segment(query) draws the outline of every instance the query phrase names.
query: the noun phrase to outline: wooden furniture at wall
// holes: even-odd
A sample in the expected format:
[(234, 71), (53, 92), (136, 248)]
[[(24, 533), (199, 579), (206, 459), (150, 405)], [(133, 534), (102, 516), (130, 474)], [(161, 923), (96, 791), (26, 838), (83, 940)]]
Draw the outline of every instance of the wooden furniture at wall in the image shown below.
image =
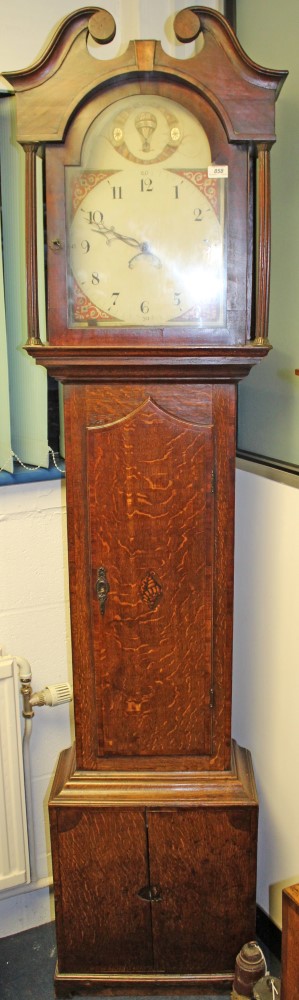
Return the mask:
[[(76, 746), (61, 755), (50, 798), (50, 810), (58, 945), (57, 996), (72, 990), (184, 989), (231, 984), (237, 951), (254, 935), (257, 820), (257, 800), (250, 755), (231, 741), (231, 722), (235, 431), (237, 383), (268, 353), (267, 325), (269, 289), (270, 223), (269, 153), (274, 140), (274, 104), (286, 74), (257, 67), (242, 50), (231, 28), (217, 12), (195, 7), (176, 16), (176, 36), (183, 41), (202, 36), (200, 53), (183, 61), (165, 54), (157, 41), (135, 41), (117, 60), (94, 59), (86, 42), (109, 43), (116, 29), (112, 16), (96, 8), (86, 8), (65, 18), (39, 62), (22, 73), (8, 74), (17, 98), (18, 138), (25, 148), (27, 164), (27, 257), (29, 353), (64, 384), (70, 594), (71, 606)], [(48, 260), (48, 343), (39, 339), (35, 218), (35, 164), (39, 154), (44, 155)]]
[(299, 1000), (299, 884), (296, 884), (283, 890), (282, 897), (282, 968), (281, 973), (282, 981), (281, 1000)]

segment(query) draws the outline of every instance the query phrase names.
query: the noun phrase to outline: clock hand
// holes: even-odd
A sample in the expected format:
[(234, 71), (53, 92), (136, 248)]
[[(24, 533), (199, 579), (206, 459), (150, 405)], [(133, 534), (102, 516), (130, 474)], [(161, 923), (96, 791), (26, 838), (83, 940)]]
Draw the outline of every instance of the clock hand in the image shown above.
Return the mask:
[(161, 267), (161, 260), (151, 251), (148, 243), (139, 241), (132, 237), (123, 235), (116, 231), (114, 226), (109, 227), (105, 225), (103, 215), (100, 222), (95, 223), (91, 230), (105, 237), (107, 246), (109, 245), (115, 240), (119, 240), (129, 246), (135, 247), (141, 251), (130, 260), (128, 266), (132, 269), (141, 258), (147, 256), (150, 260), (151, 264), (156, 267)]
[(94, 223), (94, 226), (92, 227), (92, 231), (97, 232), (106, 238), (106, 244), (109, 245), (115, 240), (119, 240), (130, 246), (138, 248), (142, 251), (143, 244), (139, 241), (132, 237), (126, 236), (116, 231), (114, 226), (109, 227), (105, 225), (103, 215), (100, 222)]
[(131, 269), (136, 266), (136, 265), (144, 256), (148, 257), (152, 266), (159, 268), (161, 267), (161, 262), (160, 258), (153, 253), (150, 249), (148, 243), (140, 244), (141, 248), (141, 252), (134, 256), (129, 262), (129, 268)]

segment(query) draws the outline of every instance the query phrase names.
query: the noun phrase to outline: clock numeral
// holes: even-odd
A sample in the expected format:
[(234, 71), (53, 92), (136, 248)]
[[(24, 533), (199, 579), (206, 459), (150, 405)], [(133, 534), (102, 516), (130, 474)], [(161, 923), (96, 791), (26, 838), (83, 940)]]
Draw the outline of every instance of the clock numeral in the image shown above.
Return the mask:
[(141, 179), (141, 192), (149, 192), (153, 191), (153, 183), (151, 178), (147, 177)]
[(118, 299), (120, 293), (118, 292), (113, 292), (111, 298), (112, 296), (112, 306), (109, 306), (108, 311), (110, 311), (113, 305), (114, 308), (115, 307), (117, 303), (117, 299)]
[(98, 273), (99, 272), (93, 272), (92, 275), (92, 284), (94, 285), (98, 285), (100, 282), (100, 277)]
[(149, 310), (149, 305), (148, 301), (144, 300), (143, 301), (140, 306), (140, 309), (143, 315), (148, 314)]
[(83, 240), (82, 242), (81, 240), (81, 245), (82, 249), (85, 254), (89, 252), (90, 248), (90, 244), (88, 240)]
[(180, 189), (184, 182), (182, 179), (179, 184), (174, 185), (174, 195), (175, 199), (179, 199), (180, 195)]
[(103, 221), (103, 213), (99, 210), (91, 211), (87, 211), (83, 209), (81, 209), (86, 218), (86, 220), (90, 226), (93, 222), (94, 223), (98, 225), (102, 223)]
[(194, 221), (202, 221), (202, 209), (198, 208), (195, 208), (193, 213), (194, 217)]
[(174, 304), (177, 306), (181, 306), (181, 293), (175, 292), (174, 293)]
[(112, 195), (114, 200), (118, 199), (122, 199), (122, 190), (121, 186), (115, 187), (117, 186), (112, 186)]

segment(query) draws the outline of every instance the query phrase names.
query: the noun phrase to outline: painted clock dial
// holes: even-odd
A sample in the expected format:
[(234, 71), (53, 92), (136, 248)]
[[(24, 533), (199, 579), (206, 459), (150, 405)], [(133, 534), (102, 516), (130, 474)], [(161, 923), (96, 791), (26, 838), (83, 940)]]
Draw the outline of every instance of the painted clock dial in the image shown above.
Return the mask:
[(225, 324), (226, 274), (225, 251), (225, 179), (210, 176), (211, 154), (208, 139), (200, 122), (185, 108), (168, 99), (140, 95), (118, 101), (96, 117), (85, 138), (80, 166), (66, 166), (67, 219), (68, 323), (71, 328), (90, 326), (186, 325), (193, 322), (197, 326), (216, 328)]

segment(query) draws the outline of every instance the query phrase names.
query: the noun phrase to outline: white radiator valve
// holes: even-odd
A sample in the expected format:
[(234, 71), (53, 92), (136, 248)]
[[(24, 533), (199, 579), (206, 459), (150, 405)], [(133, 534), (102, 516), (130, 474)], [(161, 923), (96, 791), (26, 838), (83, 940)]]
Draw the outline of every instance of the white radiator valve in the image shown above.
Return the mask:
[(30, 706), (40, 706), (47, 705), (50, 707), (54, 707), (60, 704), (71, 702), (73, 695), (71, 686), (67, 683), (63, 683), (59, 684), (49, 685), (42, 690), (33, 694), (30, 698)]

